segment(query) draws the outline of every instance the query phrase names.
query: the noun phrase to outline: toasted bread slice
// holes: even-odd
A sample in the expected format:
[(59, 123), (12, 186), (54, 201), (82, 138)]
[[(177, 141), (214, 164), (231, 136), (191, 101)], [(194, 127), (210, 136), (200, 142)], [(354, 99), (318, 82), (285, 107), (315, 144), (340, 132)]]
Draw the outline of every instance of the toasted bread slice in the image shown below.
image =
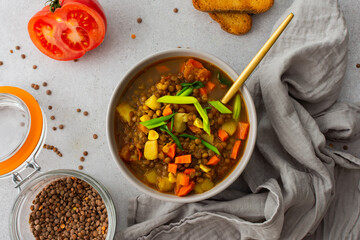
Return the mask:
[(252, 19), (250, 15), (246, 13), (240, 12), (212, 12), (208, 14), (211, 15), (209, 16), (220, 24), (221, 28), (229, 33), (238, 35), (243, 34), (249, 32), (252, 26)]
[(218, 11), (238, 11), (256, 14), (261, 13), (262, 13), (268, 10), (273, 6), (274, 2), (274, 0), (192, 0), (195, 8), (201, 11), (209, 12)]

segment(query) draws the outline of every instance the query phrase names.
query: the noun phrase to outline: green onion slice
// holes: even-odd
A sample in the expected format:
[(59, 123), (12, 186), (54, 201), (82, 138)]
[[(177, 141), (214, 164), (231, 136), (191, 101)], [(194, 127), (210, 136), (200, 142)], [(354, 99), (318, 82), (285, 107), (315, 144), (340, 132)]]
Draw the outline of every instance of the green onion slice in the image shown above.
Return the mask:
[(203, 128), (205, 132), (209, 135), (211, 135), (210, 129), (210, 125), (207, 113), (202, 107), (198, 101), (194, 103), (195, 108), (196, 108), (200, 115), (203, 120)]
[(139, 123), (146, 127), (150, 125), (153, 125), (158, 124), (162, 122), (164, 122), (168, 120), (174, 116), (176, 114), (174, 113), (170, 115), (157, 118), (142, 122)]
[[(214, 146), (204, 140), (200, 139), (202, 144), (207, 148), (211, 150), (217, 154), (220, 155), (220, 153), (218, 149)], [(193, 140), (198, 139), (197, 137), (187, 134), (182, 134), (180, 135), (179, 136), (179, 137), (183, 137), (193, 139)]]
[(160, 127), (160, 130), (167, 132), (173, 139), (176, 144), (179, 148), (179, 149), (184, 150), (182, 147), (180, 142), (178, 138), (170, 131), (169, 130), (167, 126), (168, 125), (164, 125)]
[(178, 104), (193, 104), (197, 102), (198, 102), (196, 98), (191, 96), (174, 96), (166, 95), (168, 96), (164, 96), (158, 99), (157, 102), (163, 103)]
[(181, 89), (181, 90), (176, 93), (176, 96), (180, 96), (183, 92), (190, 88), (191, 87), (185, 87)]
[(193, 88), (191, 87), (189, 88), (188, 88), (179, 95), (180, 96), (187, 96), (191, 95), (192, 91), (193, 93)]
[(152, 124), (145, 126), (147, 129), (151, 129), (159, 127), (168, 124), (165, 122), (162, 122), (158, 123)]
[(233, 115), (233, 119), (236, 121), (238, 121), (240, 116), (241, 110), (241, 98), (239, 94), (237, 94), (235, 98), (234, 107)]
[(171, 128), (170, 130), (172, 133), (173, 129), (174, 121), (174, 117), (172, 117), (171, 120)]
[(204, 84), (203, 83), (199, 81), (196, 81), (192, 83), (181, 83), (180, 85), (183, 87), (189, 87), (196, 88), (200, 88), (204, 87)]
[(222, 73), (218, 72), (217, 77), (221, 84), (227, 85), (229, 88), (232, 84), (232, 82), (221, 74)]
[(225, 114), (230, 114), (233, 112), (229, 109), (223, 104), (219, 101), (209, 101), (209, 105), (210, 104), (220, 112), (220, 113)]

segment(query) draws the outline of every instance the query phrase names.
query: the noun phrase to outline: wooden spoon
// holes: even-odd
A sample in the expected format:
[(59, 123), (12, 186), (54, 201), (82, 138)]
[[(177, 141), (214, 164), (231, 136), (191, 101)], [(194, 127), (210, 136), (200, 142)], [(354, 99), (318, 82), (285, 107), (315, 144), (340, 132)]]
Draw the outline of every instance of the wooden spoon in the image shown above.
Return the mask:
[(222, 99), (221, 101), (223, 104), (227, 104), (237, 92), (242, 85), (260, 62), (276, 41), (285, 29), (292, 19), (294, 15), (293, 13), (290, 13), (287, 17), (280, 25), (271, 36), (255, 56), (251, 61), (246, 67), (230, 88)]

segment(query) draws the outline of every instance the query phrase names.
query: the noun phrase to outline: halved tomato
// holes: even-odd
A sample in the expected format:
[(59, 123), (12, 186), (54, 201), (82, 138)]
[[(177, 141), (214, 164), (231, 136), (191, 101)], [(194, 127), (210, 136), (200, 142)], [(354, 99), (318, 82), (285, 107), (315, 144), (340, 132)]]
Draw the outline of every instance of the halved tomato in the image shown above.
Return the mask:
[(107, 25), (106, 17), (101, 6), (97, 0), (52, 0), (50, 4), (46, 6), (32, 17), (28, 24), (28, 31), (31, 39), (37, 48), (46, 55), (53, 59), (66, 61), (76, 59), (82, 57), (86, 52), (95, 48), (101, 44), (105, 36)]

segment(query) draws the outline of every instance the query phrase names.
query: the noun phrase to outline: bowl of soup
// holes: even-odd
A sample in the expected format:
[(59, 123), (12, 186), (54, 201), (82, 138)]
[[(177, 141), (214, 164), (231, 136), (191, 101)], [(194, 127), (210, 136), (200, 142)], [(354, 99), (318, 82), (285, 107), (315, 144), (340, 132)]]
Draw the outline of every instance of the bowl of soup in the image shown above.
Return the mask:
[(203, 200), (218, 194), (225, 189), (239, 177), (249, 161), (254, 148), (257, 128), (256, 112), (252, 98), (246, 86), (242, 86), (229, 103), (224, 104), (220, 101), (238, 75), (229, 65), (214, 56), (197, 50), (185, 49), (174, 49), (157, 53), (142, 60), (132, 68), (121, 78), (111, 98), (107, 114), (107, 135), (110, 151), (125, 178), (141, 191), (153, 197), (163, 200), (177, 202), (193, 202)]

